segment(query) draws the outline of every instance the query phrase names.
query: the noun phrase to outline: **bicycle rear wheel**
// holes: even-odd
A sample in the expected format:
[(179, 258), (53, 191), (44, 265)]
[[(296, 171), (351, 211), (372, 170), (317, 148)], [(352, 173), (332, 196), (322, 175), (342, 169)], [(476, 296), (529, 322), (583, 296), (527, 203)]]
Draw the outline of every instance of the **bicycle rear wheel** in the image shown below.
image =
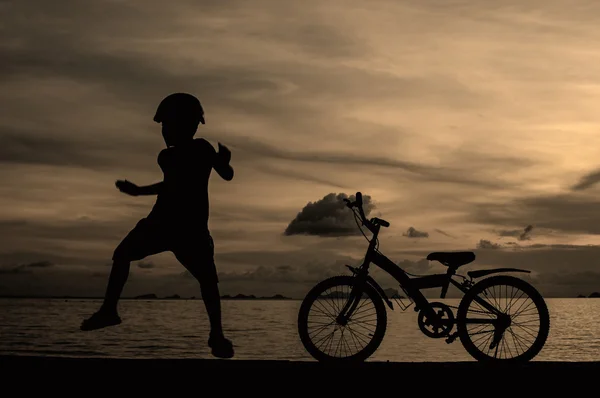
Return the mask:
[[(541, 351), (549, 335), (550, 323), (548, 308), (542, 296), (532, 285), (521, 279), (506, 275), (489, 277), (477, 283), (465, 294), (458, 308), (456, 320), (459, 337), (464, 347), (469, 354), (478, 361), (513, 362), (523, 362), (530, 361)], [(477, 302), (477, 297), (500, 312), (504, 318), (509, 319), (506, 329), (496, 335), (496, 327), (490, 323), (469, 323), (468, 319), (495, 320), (499, 317), (494, 315)], [(492, 343), (498, 335), (497, 345)]]
[(305, 348), (312, 357), (321, 362), (357, 362), (364, 361), (377, 350), (383, 339), (387, 325), (387, 315), (385, 306), (377, 291), (369, 285), (365, 283), (363, 295), (346, 325), (341, 325), (335, 320), (346, 304), (355, 280), (353, 276), (334, 276), (319, 283), (308, 292), (301, 305), (298, 316), (298, 330), (301, 341)]

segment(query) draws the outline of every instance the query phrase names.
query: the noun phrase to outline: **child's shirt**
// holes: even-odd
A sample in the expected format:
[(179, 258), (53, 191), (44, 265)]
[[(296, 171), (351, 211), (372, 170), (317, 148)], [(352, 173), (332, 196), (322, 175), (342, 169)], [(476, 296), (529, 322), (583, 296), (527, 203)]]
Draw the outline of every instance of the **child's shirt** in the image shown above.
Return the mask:
[(164, 149), (159, 153), (157, 161), (164, 174), (163, 186), (157, 197), (156, 202), (148, 218), (178, 224), (183, 222), (206, 228), (208, 223), (209, 211), (208, 186), (210, 174), (217, 157), (217, 152), (209, 142), (201, 138), (196, 138), (185, 146), (179, 147), (175, 146)]

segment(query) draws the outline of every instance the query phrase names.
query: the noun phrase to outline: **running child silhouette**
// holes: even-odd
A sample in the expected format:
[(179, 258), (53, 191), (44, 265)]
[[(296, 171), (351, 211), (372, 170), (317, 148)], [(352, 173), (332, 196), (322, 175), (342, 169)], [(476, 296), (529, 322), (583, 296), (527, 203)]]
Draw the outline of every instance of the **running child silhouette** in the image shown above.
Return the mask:
[(177, 259), (199, 282), (202, 296), (210, 321), (211, 330), (208, 343), (214, 357), (229, 358), (234, 356), (233, 344), (224, 335), (221, 320), (220, 298), (216, 268), (214, 261), (214, 244), (208, 228), (209, 201), (208, 196), (208, 181), (213, 168), (226, 181), (232, 180), (234, 173), (230, 164), (231, 152), (219, 142), (217, 152), (207, 140), (194, 137), (200, 123), (205, 124), (204, 112), (198, 98), (186, 93), (175, 93), (164, 98), (157, 108), (154, 121), (162, 124), (162, 134), (167, 147), (160, 152), (157, 159), (164, 175), (163, 181), (147, 186), (138, 186), (126, 180), (117, 180), (116, 185), (121, 192), (134, 196), (145, 195), (157, 195), (157, 200), (148, 216), (140, 220), (115, 249), (112, 257), (113, 263), (104, 301), (100, 309), (82, 323), (81, 329), (88, 331), (122, 323), (116, 307), (129, 274), (130, 263), (161, 252), (171, 251)]

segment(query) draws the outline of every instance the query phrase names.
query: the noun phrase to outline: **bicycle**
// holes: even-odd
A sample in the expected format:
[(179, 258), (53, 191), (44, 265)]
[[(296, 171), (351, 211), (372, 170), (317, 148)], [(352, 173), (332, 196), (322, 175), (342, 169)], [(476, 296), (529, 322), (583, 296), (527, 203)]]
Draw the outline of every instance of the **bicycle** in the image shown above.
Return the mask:
[[(530, 284), (524, 280), (510, 275), (497, 275), (483, 278), (496, 273), (509, 272), (531, 272), (527, 270), (512, 268), (500, 268), (468, 271), (466, 277), (457, 273), (458, 268), (475, 261), (475, 252), (434, 252), (427, 255), (427, 260), (439, 262), (448, 268), (446, 273), (421, 276), (410, 274), (394, 263), (378, 250), (378, 238), (381, 227), (389, 227), (390, 223), (376, 216), (367, 221), (362, 205), (362, 193), (357, 191), (355, 202), (345, 199), (346, 206), (352, 210), (359, 229), (363, 233), (369, 244), (364, 260), (358, 268), (346, 265), (353, 275), (339, 275), (328, 278), (316, 284), (307, 294), (301, 304), (298, 315), (298, 333), (303, 346), (313, 358), (321, 362), (365, 362), (379, 347), (387, 330), (387, 310), (384, 303), (394, 311), (392, 302), (380, 285), (369, 274), (370, 264), (374, 264), (392, 276), (406, 296), (391, 296), (404, 311), (415, 303), (414, 311), (418, 313), (418, 325), (422, 333), (431, 338), (445, 338), (448, 345), (459, 338), (466, 351), (476, 360), (482, 362), (526, 362), (532, 360), (541, 351), (548, 337), (550, 325), (548, 308), (542, 295)], [(504, 337), (512, 337), (515, 351), (522, 348), (526, 339), (517, 339), (513, 329), (527, 329), (531, 327), (530, 322), (516, 323), (506, 311), (516, 309), (518, 316), (536, 309), (538, 326), (537, 334), (530, 332), (531, 345), (517, 356), (510, 358), (500, 358), (497, 354), (507, 351), (512, 354), (511, 348)], [(438, 302), (430, 302), (420, 290), (432, 288), (441, 288), (440, 298), (445, 299), (450, 283), (464, 293), (457, 308)], [(510, 299), (517, 297), (516, 290), (529, 297), (532, 303), (526, 305), (521, 301), (516, 304), (506, 304), (503, 310), (496, 308), (497, 300), (491, 302), (483, 298), (490, 289), (494, 292), (506, 290), (507, 294), (510, 287)], [(341, 299), (337, 306), (333, 306), (327, 315), (333, 316), (333, 321), (321, 324), (315, 336), (311, 336), (308, 329), (311, 324), (320, 322), (320, 317), (309, 318), (310, 310), (314, 307), (325, 307), (325, 302)], [(338, 342), (334, 354), (328, 354), (317, 345), (329, 337), (328, 346), (333, 345), (333, 338), (337, 330), (342, 337), (347, 330), (353, 345), (358, 348), (357, 343), (367, 343), (355, 354), (344, 354), (352, 344)], [(366, 322), (364, 304), (368, 301), (372, 302), (376, 317), (360, 327), (375, 326), (375, 330), (370, 333), (349, 327), (352, 320)], [(493, 355), (476, 345), (482, 339), (470, 337), (468, 326), (475, 326), (475, 337), (487, 332), (492, 334), (485, 342)], [(347, 287), (348, 293), (330, 293), (321, 298), (321, 294), (334, 287)], [(374, 234), (370, 242), (359, 224), (359, 217), (362, 224)], [(477, 305), (475, 312), (480, 317), (468, 317), (471, 304)], [(334, 326), (333, 332), (320, 337), (327, 326)], [(491, 312), (483, 316), (485, 309)]]

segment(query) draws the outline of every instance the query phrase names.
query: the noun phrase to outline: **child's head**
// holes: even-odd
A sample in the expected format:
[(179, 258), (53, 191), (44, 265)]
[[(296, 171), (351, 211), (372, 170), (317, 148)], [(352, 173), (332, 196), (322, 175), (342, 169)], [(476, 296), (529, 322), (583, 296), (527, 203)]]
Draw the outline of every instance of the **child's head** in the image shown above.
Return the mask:
[(200, 123), (205, 124), (204, 112), (199, 100), (191, 94), (183, 93), (174, 93), (164, 98), (159, 105), (153, 120), (158, 123), (162, 123), (162, 131), (163, 137), (168, 147), (192, 139)]

